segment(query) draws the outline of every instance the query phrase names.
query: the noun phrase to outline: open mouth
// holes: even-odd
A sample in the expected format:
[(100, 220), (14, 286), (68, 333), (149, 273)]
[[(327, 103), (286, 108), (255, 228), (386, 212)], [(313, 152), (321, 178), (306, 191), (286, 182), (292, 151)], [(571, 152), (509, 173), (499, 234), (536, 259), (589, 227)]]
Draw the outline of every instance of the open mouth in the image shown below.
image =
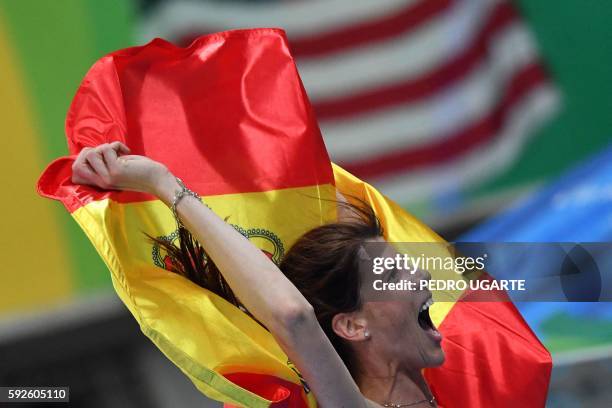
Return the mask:
[(418, 314), (418, 323), (421, 328), (425, 330), (431, 329), (435, 330), (435, 327), (432, 321), (430, 316), (429, 311), (430, 306), (434, 303), (432, 298), (428, 298), (422, 305)]
[(417, 320), (419, 325), (426, 333), (432, 340), (439, 344), (442, 339), (442, 335), (436, 328), (432, 321), (430, 316), (429, 311), (430, 306), (434, 303), (432, 298), (430, 297), (422, 304), (418, 314)]

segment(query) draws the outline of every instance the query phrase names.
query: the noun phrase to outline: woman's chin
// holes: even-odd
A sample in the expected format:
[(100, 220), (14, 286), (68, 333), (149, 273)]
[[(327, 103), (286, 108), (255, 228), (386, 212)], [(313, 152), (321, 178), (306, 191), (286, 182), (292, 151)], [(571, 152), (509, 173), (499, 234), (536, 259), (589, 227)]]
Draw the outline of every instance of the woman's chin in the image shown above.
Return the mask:
[(441, 366), (445, 361), (445, 354), (441, 347), (440, 349), (433, 351), (435, 352), (430, 353), (427, 363), (427, 368), (433, 368)]

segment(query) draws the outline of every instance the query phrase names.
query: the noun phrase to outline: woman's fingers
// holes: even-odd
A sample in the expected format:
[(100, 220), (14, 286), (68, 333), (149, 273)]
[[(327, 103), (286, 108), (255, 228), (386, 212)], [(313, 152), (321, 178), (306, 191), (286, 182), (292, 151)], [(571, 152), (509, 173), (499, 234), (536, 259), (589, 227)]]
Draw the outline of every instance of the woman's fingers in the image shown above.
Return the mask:
[(110, 143), (110, 147), (118, 153), (125, 154), (130, 154), (131, 151), (130, 150), (126, 145), (118, 141), (117, 141)]
[(86, 161), (86, 154), (92, 148), (86, 147), (81, 150), (75, 161), (72, 166), (72, 182), (76, 184), (85, 184), (83, 183), (91, 184), (95, 178), (95, 175), (88, 163)]
[(111, 179), (115, 171), (117, 163), (117, 151), (110, 145), (106, 148), (101, 149), (104, 160)]
[(102, 152), (101, 145), (86, 154), (86, 162), (92, 167), (95, 172), (100, 178), (104, 184), (99, 187), (107, 188), (110, 184), (110, 176), (102, 155), (101, 150)]
[(116, 179), (120, 170), (120, 165), (119, 160), (130, 156), (130, 149), (124, 144), (118, 141), (99, 145), (94, 148), (88, 147), (84, 147), (77, 157), (72, 167), (73, 172), (72, 177), (72, 181), (77, 184), (87, 184), (96, 186), (104, 189), (115, 188), (117, 183)]
[[(124, 144), (118, 141), (102, 144), (93, 148), (89, 147), (84, 147), (77, 157), (72, 166), (72, 181), (76, 184), (89, 184), (104, 189), (131, 189), (137, 191), (142, 188), (143, 178), (146, 181), (148, 173), (144, 170), (148, 162), (139, 163), (144, 157), (132, 155), (130, 149)], [(127, 166), (127, 161), (139, 160), (137, 165), (132, 166)]]
[(89, 165), (83, 160), (79, 163), (75, 162), (73, 165), (72, 182), (76, 184), (94, 184), (95, 186), (96, 175)]
[(85, 160), (85, 155), (87, 151), (86, 149), (91, 149), (86, 147), (81, 150), (77, 156), (74, 162), (72, 167), (73, 171), (76, 171), (81, 167)]

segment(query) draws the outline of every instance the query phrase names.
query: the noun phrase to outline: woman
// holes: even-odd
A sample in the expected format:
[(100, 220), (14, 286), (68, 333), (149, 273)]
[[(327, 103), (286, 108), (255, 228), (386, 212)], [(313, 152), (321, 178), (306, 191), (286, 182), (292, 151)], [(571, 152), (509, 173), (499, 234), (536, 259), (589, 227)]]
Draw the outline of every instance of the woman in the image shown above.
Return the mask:
[[(353, 207), (352, 216), (344, 216), (341, 221), (316, 228), (302, 236), (287, 253), (279, 268), (267, 256), (204, 205), (170, 173), (164, 165), (142, 156), (132, 155), (127, 147), (119, 142), (82, 149), (73, 166), (73, 182), (102, 188), (138, 191), (155, 195), (174, 210), (175, 214), (202, 246), (231, 289), (226, 292), (234, 303), (242, 305), (271, 332), (287, 355), (298, 368), (322, 407), (381, 407), (436, 406), (435, 401), (421, 373), (423, 368), (437, 366), (444, 361), (440, 335), (431, 322), (427, 310), (431, 303), (431, 293), (422, 291), (411, 292), (405, 301), (365, 302), (357, 268), (359, 252), (364, 243), (382, 241), (382, 230), (371, 209)], [(196, 246), (183, 245), (182, 249), (174, 249), (182, 260), (183, 272), (197, 267), (192, 260), (203, 259)], [(385, 279), (429, 279), (426, 275), (411, 276), (394, 272)], [(387, 245), (384, 255), (393, 256), (393, 249)], [(190, 240), (189, 234), (183, 233), (182, 240)]]

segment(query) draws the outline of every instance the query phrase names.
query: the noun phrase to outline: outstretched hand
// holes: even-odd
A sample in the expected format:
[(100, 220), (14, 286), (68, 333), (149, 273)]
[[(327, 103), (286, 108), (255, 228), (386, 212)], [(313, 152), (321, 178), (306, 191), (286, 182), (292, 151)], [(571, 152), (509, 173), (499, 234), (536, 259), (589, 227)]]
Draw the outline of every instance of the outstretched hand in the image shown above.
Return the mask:
[(87, 147), (82, 149), (72, 167), (72, 182), (76, 184), (82, 184), (94, 186), (103, 189), (129, 190), (154, 194), (156, 185), (170, 173), (164, 165), (141, 155), (131, 155), (129, 148), (119, 141), (99, 145), (93, 148)]

